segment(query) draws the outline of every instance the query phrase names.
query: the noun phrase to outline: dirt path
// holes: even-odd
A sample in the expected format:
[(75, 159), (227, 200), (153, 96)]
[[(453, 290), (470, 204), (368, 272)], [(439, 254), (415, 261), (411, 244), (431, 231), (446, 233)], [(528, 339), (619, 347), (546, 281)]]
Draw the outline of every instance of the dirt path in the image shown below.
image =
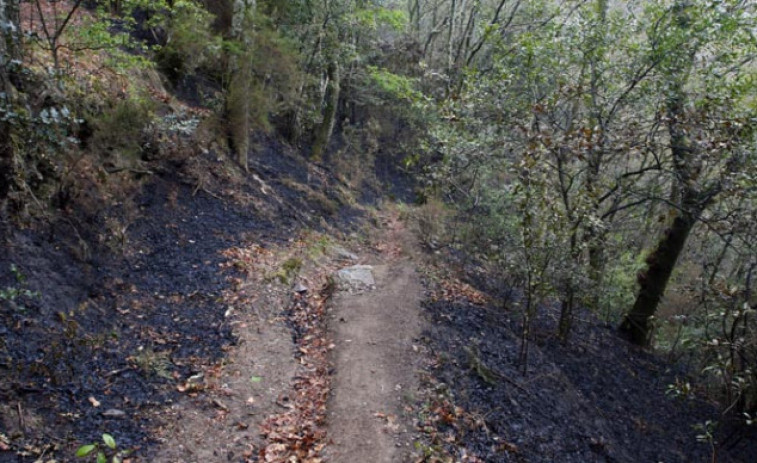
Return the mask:
[[(289, 390), (292, 379), (298, 372), (298, 366), (292, 354), (291, 332), (280, 317), (288, 297), (270, 289), (258, 300), (256, 312), (243, 314), (236, 321), (237, 346), (224, 361), (224, 365), (205, 375), (199, 382), (204, 393), (184, 401), (161, 413), (165, 426), (160, 429), (160, 439), (167, 444), (160, 447), (160, 451), (149, 460), (153, 463), (196, 463), (230, 461), (247, 461), (261, 444), (260, 425), (266, 417), (282, 411), (277, 404), (282, 393)], [(181, 387), (192, 387), (190, 382)]]
[(329, 417), (329, 433), (332, 441), (325, 460), (332, 463), (362, 462), (383, 463), (408, 461), (413, 447), (413, 417), (410, 405), (414, 402), (418, 387), (418, 358), (416, 345), (421, 331), (420, 303), (422, 295), (422, 286), (414, 265), (407, 255), (410, 234), (395, 220), (390, 220), (385, 238), (386, 257), (377, 262), (366, 262), (374, 265), (375, 288), (358, 294), (341, 292), (335, 297), (329, 322), (336, 346), (334, 357), (335, 371)]

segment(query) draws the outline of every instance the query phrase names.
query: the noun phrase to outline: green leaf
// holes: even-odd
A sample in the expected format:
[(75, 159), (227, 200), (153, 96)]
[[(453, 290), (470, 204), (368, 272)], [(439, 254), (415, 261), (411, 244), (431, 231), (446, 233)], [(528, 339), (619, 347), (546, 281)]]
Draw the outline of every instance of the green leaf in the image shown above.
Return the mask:
[(99, 463), (107, 463), (107, 459), (104, 453), (104, 452), (100, 451), (102, 452), (98, 452), (96, 462)]
[(104, 433), (102, 436), (103, 442), (111, 449), (115, 450), (116, 448), (116, 444), (115, 440), (112, 435), (108, 434), (109, 433)]
[(250, 380), (254, 383), (258, 383), (262, 381), (262, 377), (258, 376), (252, 376)]
[(75, 455), (78, 457), (85, 457), (91, 453), (95, 450), (97, 446), (94, 444), (87, 444), (89, 445), (84, 445), (78, 448)]

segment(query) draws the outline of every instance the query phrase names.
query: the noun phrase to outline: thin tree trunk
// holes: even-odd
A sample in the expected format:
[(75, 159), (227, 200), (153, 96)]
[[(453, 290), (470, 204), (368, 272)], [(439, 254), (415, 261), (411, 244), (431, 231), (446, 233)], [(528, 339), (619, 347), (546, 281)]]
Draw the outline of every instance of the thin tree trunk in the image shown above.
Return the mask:
[[(18, 10), (19, 6), (17, 0), (0, 0), (0, 94), (0, 106), (4, 107), (13, 106), (15, 90), (12, 81), (12, 61), (18, 59), (20, 55), (20, 38)], [(16, 156), (11, 125), (6, 122), (0, 122), (0, 201), (4, 201), (13, 187), (17, 173), (16, 164)]]
[(320, 160), (327, 147), (332, 135), (336, 120), (340, 95), (340, 77), (339, 64), (334, 57), (329, 64), (327, 71), (328, 82), (325, 95), (325, 105), (322, 122), (316, 129), (316, 133), (311, 154), (312, 159)]
[(412, 28), (411, 32), (413, 37), (418, 40), (420, 36), (421, 24), (421, 13), (420, 0), (410, 0), (408, 3), (409, 23)]
[[(0, 121), (0, 203), (7, 197), (13, 186), (16, 173), (14, 165), (15, 152), (12, 141), (12, 133), (10, 129), (10, 125)], [(0, 102), (0, 105), (5, 105), (5, 102)], [(0, 80), (4, 77), (0, 75)]]
[[(602, 74), (600, 67), (600, 62), (605, 56), (593, 51), (590, 60), (591, 126), (598, 128), (592, 135), (593, 146), (589, 155), (588, 169), (585, 186), (591, 202), (591, 212), (597, 217), (601, 216), (596, 186), (599, 181), (599, 175), (603, 164), (606, 122), (601, 112), (600, 93)], [(589, 304), (595, 310), (599, 309), (600, 297), (603, 287), (603, 281), (605, 266), (605, 230), (592, 223), (587, 227), (586, 234), (589, 262), (589, 277), (592, 281), (593, 287), (589, 297)], [(603, 43), (593, 43), (591, 47), (599, 49), (607, 39), (607, 0), (597, 0), (595, 7), (597, 15), (597, 26), (598, 30), (595, 40)]]
[[(289, 140), (295, 144), (299, 144), (303, 135), (303, 114), (305, 110), (305, 103), (307, 88), (306, 83), (306, 79), (301, 77), (297, 92), (296, 104), (289, 117)], [(314, 64), (316, 60), (323, 52), (323, 42), (325, 34), (325, 29), (328, 23), (328, 15), (324, 21), (315, 21), (310, 25), (315, 27), (317, 23), (318, 31), (314, 32), (315, 38), (312, 48), (302, 68), (305, 75), (314, 73)], [(305, 44), (300, 51), (305, 55)]]
[(453, 77), (453, 49), (455, 25), (456, 7), (457, 5), (456, 0), (451, 0), (450, 9), (450, 17), (448, 30), (447, 45), (447, 97), (450, 94)]
[[(461, 31), (462, 31), (453, 62), (457, 70), (461, 65), (460, 61), (462, 57), (468, 54), (470, 47), (474, 28), (477, 17), (478, 9), (479, 4), (475, 3), (471, 8), (467, 21), (463, 21), (465, 12), (466, 11), (462, 10), (461, 27)], [(465, 22), (465, 28), (462, 27), (463, 22)]]
[[(466, 59), (466, 65), (470, 67), (475, 57), (486, 42), (489, 34), (483, 33), (474, 46), (468, 48), (470, 51)], [(501, 12), (508, 0), (500, 0), (493, 17), (488, 25), (493, 26), (499, 24)], [(508, 20), (502, 27), (507, 28), (512, 21), (521, 4), (521, 0), (517, 0), (513, 6)]]
[[(579, 289), (573, 272), (569, 271), (565, 278), (565, 290), (561, 302), (561, 313), (558, 325), (558, 336), (563, 344), (567, 344), (569, 340), (573, 324), (576, 295)], [(581, 252), (578, 246), (578, 235), (580, 223), (573, 224), (570, 239), (570, 258), (576, 265), (580, 265), (581, 256)]]
[(576, 292), (574, 282), (569, 280), (566, 287), (565, 294), (561, 302), (561, 313), (558, 326), (558, 336), (563, 344), (567, 344), (570, 339), (573, 324), (575, 301), (575, 294)]
[(423, 53), (424, 58), (427, 58), (429, 62), (433, 62), (433, 48), (430, 47), (436, 36), (440, 33), (441, 27), (444, 27), (444, 24), (438, 24), (438, 3), (435, 3), (432, 10), (431, 29), (427, 38), (424, 46)]
[[(560, 194), (568, 221), (571, 225), (570, 244), (570, 258), (576, 266), (580, 265), (581, 255), (578, 245), (578, 236), (582, 220), (580, 216), (577, 220), (570, 194), (570, 182), (568, 181), (565, 163), (564, 153), (558, 148), (554, 153), (558, 176)], [(563, 278), (564, 290), (561, 300), (561, 313), (558, 325), (558, 336), (565, 345), (569, 340), (572, 328), (577, 287), (575, 277), (572, 271), (566, 271)], [(573, 106), (569, 125), (572, 126), (577, 117), (578, 111), (578, 104)]]
[(255, 7), (255, 0), (233, 0), (233, 12), (231, 24), (230, 36), (240, 42), (247, 51), (240, 56), (231, 56), (229, 60), (229, 69), (230, 79), (226, 97), (226, 113), (229, 125), (229, 135), (231, 146), (237, 157), (239, 163), (245, 171), (249, 169), (248, 165), (250, 126), (250, 104), (252, 80), (251, 60), (249, 54), (249, 50), (253, 45), (250, 39), (250, 33), (246, 29), (251, 27), (250, 18)]

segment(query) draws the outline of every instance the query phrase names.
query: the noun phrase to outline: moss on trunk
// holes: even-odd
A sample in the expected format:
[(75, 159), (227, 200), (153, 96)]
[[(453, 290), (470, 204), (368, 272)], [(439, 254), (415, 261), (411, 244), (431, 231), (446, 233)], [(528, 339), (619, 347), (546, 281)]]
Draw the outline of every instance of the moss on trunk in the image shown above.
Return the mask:
[(339, 65), (336, 59), (332, 59), (327, 70), (328, 83), (325, 95), (325, 105), (322, 122), (316, 129), (315, 137), (311, 153), (311, 157), (316, 160), (321, 159), (331, 138), (336, 120), (338, 105), (340, 94), (340, 78)]

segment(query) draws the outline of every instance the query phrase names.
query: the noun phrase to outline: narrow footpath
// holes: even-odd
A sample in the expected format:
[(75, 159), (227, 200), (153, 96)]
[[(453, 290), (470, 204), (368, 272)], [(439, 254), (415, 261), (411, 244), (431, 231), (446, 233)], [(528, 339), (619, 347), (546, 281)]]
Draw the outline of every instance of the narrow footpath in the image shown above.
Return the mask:
[(419, 276), (409, 256), (413, 241), (410, 233), (397, 219), (388, 221), (384, 244), (384, 255), (376, 262), (365, 262), (373, 267), (375, 287), (356, 292), (340, 291), (333, 301), (329, 322), (335, 345), (333, 388), (328, 417), (331, 440), (325, 460), (331, 463), (352, 463), (356, 462), (389, 463), (408, 462), (413, 449), (414, 433), (412, 405), (418, 390), (419, 355), (416, 350), (422, 328), (420, 307), (423, 291)]

